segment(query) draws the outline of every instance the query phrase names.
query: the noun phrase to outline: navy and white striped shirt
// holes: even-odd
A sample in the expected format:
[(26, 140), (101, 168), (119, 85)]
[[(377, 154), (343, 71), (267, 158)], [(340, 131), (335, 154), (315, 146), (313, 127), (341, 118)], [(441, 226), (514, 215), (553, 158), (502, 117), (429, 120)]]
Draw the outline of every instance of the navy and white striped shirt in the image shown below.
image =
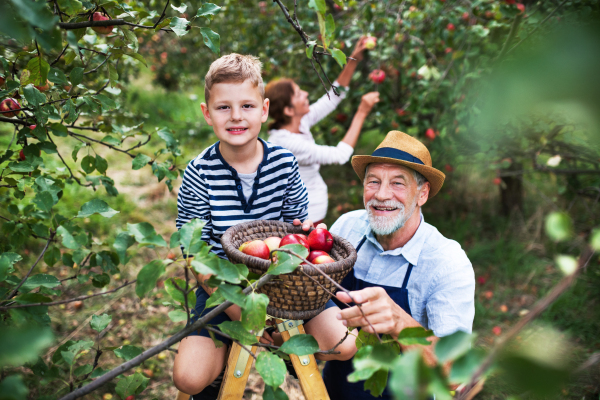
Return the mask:
[(306, 189), (299, 174), (297, 161), (290, 151), (259, 139), (263, 146), (264, 152), (263, 161), (259, 164), (250, 199), (246, 201), (237, 171), (224, 160), (219, 150), (219, 142), (209, 147), (187, 165), (178, 197), (178, 216), (176, 220), (177, 229), (187, 222), (195, 218), (207, 221), (202, 233), (202, 240), (214, 247), (210, 250), (220, 257), (226, 258), (220, 242), (221, 237), (228, 228), (240, 223), (255, 220), (282, 220), (290, 223), (297, 218), (303, 221), (307, 219), (308, 198)]

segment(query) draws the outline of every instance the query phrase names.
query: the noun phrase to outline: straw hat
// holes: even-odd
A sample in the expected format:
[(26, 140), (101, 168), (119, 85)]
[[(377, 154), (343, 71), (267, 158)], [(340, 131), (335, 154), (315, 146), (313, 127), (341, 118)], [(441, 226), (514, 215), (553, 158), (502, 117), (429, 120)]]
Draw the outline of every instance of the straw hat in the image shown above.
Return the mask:
[(431, 155), (425, 145), (415, 138), (399, 131), (390, 131), (382, 142), (370, 156), (366, 155), (353, 156), (351, 161), (353, 168), (359, 177), (363, 182), (367, 165), (373, 163), (387, 163), (398, 164), (410, 168), (419, 172), (427, 179), (431, 186), (429, 198), (433, 197), (438, 193), (442, 186), (445, 178), (445, 174), (438, 170), (432, 167)]

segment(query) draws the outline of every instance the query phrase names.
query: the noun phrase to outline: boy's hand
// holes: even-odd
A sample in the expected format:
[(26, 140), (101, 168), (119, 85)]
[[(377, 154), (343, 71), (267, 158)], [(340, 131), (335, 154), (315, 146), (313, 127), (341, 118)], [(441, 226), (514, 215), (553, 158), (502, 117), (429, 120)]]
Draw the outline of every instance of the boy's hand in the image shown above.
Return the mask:
[[(302, 230), (307, 231), (314, 227), (312, 220), (308, 219), (301, 223), (300, 219), (296, 219), (293, 221), (293, 225), (297, 226), (301, 224), (302, 224)], [(327, 229), (327, 228), (326, 224), (322, 223), (321, 223), (316, 227), (318, 228)]]

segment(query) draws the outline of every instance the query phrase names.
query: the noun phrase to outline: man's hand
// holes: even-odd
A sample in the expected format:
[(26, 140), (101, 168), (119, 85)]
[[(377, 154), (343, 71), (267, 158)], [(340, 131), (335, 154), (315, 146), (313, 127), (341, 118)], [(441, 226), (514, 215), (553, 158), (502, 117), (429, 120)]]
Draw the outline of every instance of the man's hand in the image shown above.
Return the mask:
[(373, 334), (373, 327), (378, 334), (389, 334), (396, 338), (401, 330), (407, 327), (413, 327), (421, 325), (409, 315), (398, 305), (392, 300), (384, 289), (380, 287), (372, 287), (356, 291), (350, 292), (352, 298), (342, 291), (337, 292), (336, 297), (341, 301), (348, 303), (353, 301), (362, 305), (362, 309), (367, 319), (362, 314), (360, 309), (356, 306), (341, 310), (337, 317), (345, 326), (352, 327), (360, 327), (367, 332)]
[[(314, 227), (312, 220), (308, 219), (303, 222), (303, 223), (298, 219), (294, 219), (293, 224), (293, 225), (297, 226), (301, 224), (302, 224), (302, 230), (307, 231)], [(319, 228), (327, 229), (327, 226), (322, 223), (316, 226)]]

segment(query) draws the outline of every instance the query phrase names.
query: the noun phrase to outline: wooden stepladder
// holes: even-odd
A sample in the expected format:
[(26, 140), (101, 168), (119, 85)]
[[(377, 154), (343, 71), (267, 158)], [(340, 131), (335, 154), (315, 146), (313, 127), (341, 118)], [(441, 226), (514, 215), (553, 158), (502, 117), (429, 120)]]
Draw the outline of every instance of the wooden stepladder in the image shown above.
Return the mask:
[[(219, 394), (218, 400), (241, 400), (243, 396), (254, 359), (243, 349), (237, 343), (233, 343), (230, 352), (223, 380)], [(313, 354), (302, 356), (290, 355), (291, 362), (295, 370), (304, 395), (307, 400), (329, 400), (328, 394), (317, 365), (315, 358)], [(295, 335), (305, 334), (305, 332), (302, 320), (288, 320), (276, 319), (277, 328), (285, 342)], [(187, 400), (187, 396), (180, 392), (177, 400)], [(257, 346), (251, 348), (252, 354), (256, 354)], [(263, 336), (261, 332), (257, 338)]]

